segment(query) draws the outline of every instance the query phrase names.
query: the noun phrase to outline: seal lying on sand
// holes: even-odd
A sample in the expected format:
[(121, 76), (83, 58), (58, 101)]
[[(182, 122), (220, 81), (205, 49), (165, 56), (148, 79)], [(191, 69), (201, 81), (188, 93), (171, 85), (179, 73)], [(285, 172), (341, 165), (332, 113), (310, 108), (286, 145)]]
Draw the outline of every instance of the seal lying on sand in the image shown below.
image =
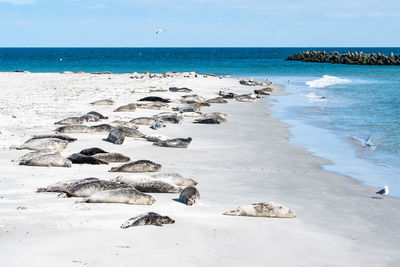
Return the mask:
[(218, 97), (216, 98), (209, 99), (205, 102), (207, 103), (211, 103), (224, 104), (228, 103), (229, 102), (221, 97)]
[(217, 112), (211, 112), (213, 113), (209, 113), (203, 114), (203, 118), (213, 118), (217, 120), (221, 123), (223, 122), (227, 122), (228, 115), (223, 113)]
[(264, 88), (258, 90), (254, 90), (254, 93), (258, 95), (270, 95), (270, 94), (273, 90), (272, 88), (268, 87)]
[(77, 140), (76, 138), (73, 138), (66, 135), (54, 134), (49, 134), (45, 135), (36, 135), (32, 136), (32, 138), (27, 141), (29, 141), (35, 139), (41, 139), (50, 138), (54, 138), (67, 141), (69, 142), (73, 142)]
[(255, 102), (256, 100), (256, 98), (250, 95), (246, 95), (247, 94), (243, 95), (238, 95), (234, 98), (238, 101), (241, 102)]
[(151, 135), (147, 135), (146, 134), (145, 139), (151, 142), (157, 142), (169, 140), (170, 138), (166, 136), (157, 134), (149, 134)]
[(115, 144), (122, 144), (124, 142), (125, 138), (123, 134), (118, 130), (114, 129), (109, 134), (106, 140), (107, 141), (108, 141)]
[(180, 88), (176, 87), (171, 87), (170, 86), (169, 91), (174, 92), (182, 92), (189, 93), (193, 91), (194, 90), (184, 87)]
[(139, 101), (147, 101), (156, 102), (169, 103), (171, 102), (170, 99), (163, 98), (161, 97), (153, 96), (149, 96), (138, 100)]
[(200, 199), (200, 195), (198, 190), (194, 187), (193, 186), (189, 186), (182, 190), (181, 194), (180, 192), (179, 200), (183, 203), (190, 206), (194, 204)]
[(159, 102), (154, 102), (152, 103), (138, 103), (137, 106), (138, 108), (143, 109), (150, 109), (157, 110), (166, 109), (170, 106), (168, 104)]
[(156, 130), (160, 128), (165, 128), (166, 126), (165, 124), (157, 121), (158, 122), (156, 122), (150, 126), (151, 129)]
[(100, 120), (101, 119), (97, 116), (92, 114), (87, 114), (77, 117), (69, 117), (59, 121), (54, 124), (68, 125), (81, 124), (85, 122), (95, 122)]
[(117, 167), (113, 167), (109, 172), (130, 172), (134, 173), (141, 172), (156, 172), (160, 171), (162, 167), (161, 165), (148, 160), (141, 160), (137, 161), (121, 165)]
[(92, 112), (88, 112), (87, 114), (91, 114), (96, 116), (100, 119), (102, 120), (103, 119), (108, 119), (108, 117), (104, 116), (100, 113), (95, 111), (90, 111)]
[(116, 103), (112, 100), (108, 99), (104, 99), (102, 100), (95, 101), (89, 104), (93, 105), (113, 105)]
[(218, 120), (215, 118), (198, 118), (200, 119), (196, 119), (193, 123), (204, 124), (220, 124), (219, 120)]
[(99, 181), (99, 179), (98, 178), (90, 177), (89, 178), (79, 179), (70, 180), (63, 182), (58, 182), (50, 185), (45, 188), (39, 188), (38, 187), (37, 192), (63, 192), (69, 190), (75, 186), (79, 184), (82, 184), (87, 183), (93, 181)]
[(101, 191), (92, 194), (88, 199), (86, 199), (81, 202), (92, 203), (122, 203), (136, 205), (151, 205), (156, 201), (153, 197), (147, 194), (142, 193), (137, 190), (133, 188), (120, 188), (116, 189)]
[(57, 138), (43, 138), (41, 139), (31, 139), (27, 141), (19, 147), (15, 148), (18, 149), (38, 150), (45, 149), (60, 150), (64, 149), (68, 146), (69, 142), (69, 141), (62, 140)]
[(76, 153), (71, 155), (67, 158), (74, 164), (90, 164), (95, 165), (104, 164), (108, 165), (108, 162), (103, 161), (91, 156), (84, 155), (79, 153)]
[(79, 152), (81, 154), (89, 156), (92, 156), (99, 153), (109, 153), (99, 148), (95, 147), (94, 147), (92, 148), (85, 149)]
[(122, 106), (119, 107), (112, 112), (132, 112), (136, 111), (136, 105), (135, 103), (132, 103)]
[(205, 101), (206, 99), (202, 97), (195, 94), (191, 95), (186, 95), (181, 97), (180, 102), (183, 103), (189, 104), (196, 103), (201, 103)]
[(93, 156), (93, 157), (102, 161), (111, 163), (114, 162), (129, 162), (130, 160), (130, 158), (119, 153), (98, 153), (94, 155)]
[(130, 121), (130, 122), (140, 125), (150, 125), (154, 124), (157, 120), (155, 118), (143, 117), (137, 117), (139, 118), (135, 118)]
[(73, 163), (69, 160), (62, 157), (60, 153), (58, 152), (57, 152), (53, 154), (48, 154), (41, 156), (36, 157), (26, 161), (27, 162), (21, 163), (19, 164), (21, 165), (33, 166), (52, 167), (71, 167)]
[(219, 95), (223, 98), (227, 99), (231, 99), (235, 98), (236, 94), (231, 92), (225, 93), (227, 92), (221, 91), (220, 90)]
[(154, 116), (159, 122), (163, 123), (180, 124), (183, 122), (183, 117), (176, 114), (166, 114), (164, 115), (158, 115)]
[(90, 127), (90, 132), (93, 133), (108, 132), (112, 130), (114, 128), (111, 125), (107, 124), (100, 124), (98, 125), (90, 126), (89, 129)]
[(166, 182), (160, 181), (148, 181), (150, 182), (136, 183), (132, 184), (132, 186), (136, 189), (141, 192), (150, 193), (178, 193), (183, 189), (174, 185)]
[(67, 197), (88, 197), (97, 192), (102, 191), (123, 188), (132, 188), (131, 186), (127, 184), (110, 181), (102, 180), (92, 180), (90, 181), (82, 182), (74, 185), (66, 190), (61, 191), (66, 194)]
[(249, 205), (245, 205), (241, 206), (235, 210), (230, 211), (223, 214), (223, 215), (242, 216), (264, 217), (287, 218), (295, 218), (296, 216), (295, 212), (277, 203), (269, 202), (263, 202), (265, 203), (260, 203)]
[(182, 148), (187, 148), (193, 139), (190, 137), (187, 138), (176, 138), (158, 142), (154, 143), (154, 145), (157, 145), (163, 147)]
[(198, 183), (194, 180), (189, 178), (185, 178), (180, 175), (181, 174), (175, 173), (159, 173), (157, 174), (150, 175), (144, 174), (140, 174), (127, 177), (118, 176), (115, 180), (115, 181), (122, 182), (129, 184), (145, 183), (155, 181), (160, 181), (178, 186), (194, 186)]
[(145, 136), (143, 133), (136, 129), (131, 128), (122, 126), (119, 126), (115, 128), (122, 133), (125, 137), (142, 138)]
[(57, 132), (55, 133), (90, 133), (91, 131), (90, 127), (89, 127), (85, 125), (66, 125), (68, 126), (63, 126), (59, 127), (53, 131)]
[(161, 226), (164, 224), (172, 224), (176, 222), (168, 216), (161, 216), (160, 214), (152, 212), (147, 212), (149, 213), (142, 214), (138, 216), (134, 217), (131, 218), (121, 225), (121, 228), (125, 229), (130, 227), (137, 226), (152, 225)]
[(19, 162), (20, 165), (24, 165), (26, 161), (27, 161), (31, 159), (45, 155), (51, 154), (55, 154), (53, 153), (57, 152), (51, 149), (40, 149), (42, 150), (37, 150), (26, 154), (22, 156), (17, 160), (11, 160), (14, 162)]
[(116, 120), (112, 122), (114, 123), (112, 124), (114, 124), (116, 128), (119, 127), (127, 127), (133, 129), (138, 129), (139, 127), (132, 122), (120, 121), (121, 120)]

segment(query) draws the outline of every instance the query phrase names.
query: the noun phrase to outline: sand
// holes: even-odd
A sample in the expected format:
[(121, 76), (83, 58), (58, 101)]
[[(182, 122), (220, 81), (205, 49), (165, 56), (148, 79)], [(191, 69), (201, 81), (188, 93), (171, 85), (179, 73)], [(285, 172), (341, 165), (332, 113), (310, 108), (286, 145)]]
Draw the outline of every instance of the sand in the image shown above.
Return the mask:
[[(220, 111), (229, 114), (228, 122), (218, 125), (201, 125), (192, 123), (193, 119), (187, 117), (182, 125), (173, 125), (154, 131), (145, 126), (140, 126), (140, 130), (146, 134), (157, 133), (173, 137), (192, 137), (193, 141), (187, 150), (155, 146), (143, 139), (127, 138), (121, 146), (103, 141), (107, 134), (68, 134), (79, 139), (61, 153), (66, 156), (86, 148), (96, 146), (111, 152), (123, 153), (134, 160), (148, 159), (163, 165), (163, 172), (176, 172), (197, 180), (201, 198), (198, 204), (190, 207), (176, 201), (178, 194), (150, 194), (158, 201), (152, 206), (76, 203), (77, 198), (62, 198), (50, 193), (35, 193), (36, 189), (56, 182), (79, 178), (94, 177), (109, 179), (125, 174), (107, 172), (112, 167), (120, 164), (100, 165), (74, 165), (70, 168), (20, 166), (12, 160), (30, 151), (9, 149), (21, 144), (32, 135), (51, 133), (57, 126), (53, 123), (66, 117), (79, 115), (95, 110), (110, 118), (106, 123), (117, 119), (128, 120), (137, 117), (156, 114), (162, 111), (140, 109), (132, 113), (112, 113), (114, 109), (149, 95), (154, 95), (177, 99), (186, 93), (163, 92), (146, 94), (130, 93), (134, 89), (157, 87), (184, 86), (194, 89), (196, 93), (207, 98), (216, 97), (219, 90), (230, 90), (236, 93), (249, 93), (261, 87), (242, 86), (236, 78), (201, 77), (184, 77), (131, 79), (129, 73), (124, 75), (0, 73), (0, 133), (0, 258), (1, 266), (139, 266), (143, 263), (147, 266), (396, 266), (400, 259), (400, 230), (400, 201), (394, 198), (374, 199), (376, 188), (365, 186), (347, 177), (323, 170), (321, 166), (331, 162), (311, 155), (305, 148), (288, 144), (289, 135), (288, 126), (269, 116), (273, 101), (267, 97), (252, 103), (242, 103), (230, 99), (228, 104), (213, 104), (202, 112)], [(281, 219), (225, 216), (221, 214), (242, 205), (268, 201), (277, 202), (294, 210), (298, 216), (294, 219)], [(153, 211), (174, 218), (177, 223), (161, 227), (149, 226), (120, 229), (121, 224), (130, 218), (147, 211)], [(87, 103), (106, 98), (116, 101), (115, 106), (92, 106)], [(282, 86), (275, 85), (274, 94), (282, 95)]]

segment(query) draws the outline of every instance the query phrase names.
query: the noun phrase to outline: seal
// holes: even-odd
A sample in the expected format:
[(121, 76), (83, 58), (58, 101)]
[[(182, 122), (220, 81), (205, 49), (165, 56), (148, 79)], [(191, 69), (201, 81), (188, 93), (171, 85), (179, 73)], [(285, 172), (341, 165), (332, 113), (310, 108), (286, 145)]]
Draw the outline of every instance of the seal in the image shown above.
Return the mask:
[(114, 128), (111, 125), (107, 124), (99, 124), (101, 125), (90, 126), (90, 132), (92, 133), (105, 132), (109, 132)]
[(221, 104), (225, 104), (229, 102), (221, 97), (217, 97), (215, 98), (209, 99), (205, 102), (208, 103), (212, 103)]
[(92, 114), (87, 114), (89, 113), (82, 115), (79, 117), (81, 118), (85, 121), (83, 122), (96, 122), (100, 120), (101, 119), (97, 116)]
[(152, 102), (154, 103), (138, 103), (137, 106), (138, 108), (145, 109), (150, 109), (157, 110), (166, 109), (170, 106), (168, 104), (164, 103)]
[(107, 152), (102, 149), (95, 147), (94, 147), (92, 148), (85, 149), (79, 152), (81, 154), (89, 156), (92, 156), (99, 153), (109, 153)]
[(49, 134), (45, 135), (33, 135), (31, 139), (27, 140), (29, 141), (35, 139), (55, 138), (57, 139), (64, 140), (69, 142), (73, 142), (77, 140), (76, 138), (73, 138), (66, 135), (56, 134)]
[(71, 161), (74, 164), (86, 164), (97, 165), (104, 164), (108, 165), (108, 162), (103, 161), (91, 156), (84, 155), (79, 153), (75, 153), (75, 154), (70, 155), (67, 159)]
[(220, 124), (220, 122), (215, 118), (199, 118), (201, 119), (197, 119), (192, 123), (203, 124)]
[(161, 216), (160, 214), (152, 212), (148, 212), (131, 218), (121, 225), (121, 228), (124, 229), (131, 227), (138, 226), (153, 225), (157, 226), (161, 226), (164, 224), (172, 224), (176, 221), (167, 216)]
[(256, 98), (251, 96), (252, 95), (246, 94), (242, 95), (238, 95), (234, 98), (238, 101), (241, 102), (255, 102), (256, 100)]
[(123, 188), (132, 188), (130, 185), (123, 183), (116, 182), (103, 180), (88, 180), (90, 181), (81, 182), (72, 186), (70, 186), (67, 190), (63, 190), (62, 193), (65, 193), (67, 197), (88, 197), (97, 192), (102, 191)]
[(191, 95), (185, 95), (181, 97), (180, 102), (183, 103), (190, 104), (197, 103), (201, 103), (205, 101), (206, 99), (202, 97), (197, 95), (198, 94), (193, 94)]
[(267, 87), (265, 88), (263, 88), (258, 90), (254, 90), (254, 93), (258, 95), (270, 95), (270, 94), (273, 90), (273, 88)]
[(64, 126), (58, 127), (58, 128), (54, 130), (56, 133), (89, 133), (91, 132), (91, 128), (85, 125), (66, 125), (68, 126)]
[(66, 118), (54, 123), (54, 124), (67, 125), (82, 124), (87, 121), (84, 119), (86, 118), (78, 117), (70, 117)]
[(221, 123), (223, 122), (227, 122), (228, 115), (223, 113), (217, 112), (213, 112), (211, 113), (207, 113), (203, 115), (203, 118), (213, 118), (217, 120)]
[(109, 99), (104, 99), (102, 100), (95, 101), (89, 104), (93, 105), (113, 105), (116, 103), (113, 100)]
[(154, 143), (154, 145), (157, 145), (163, 147), (182, 148), (187, 148), (193, 139), (190, 137), (187, 138), (176, 138), (158, 142)]
[(141, 138), (145, 137), (145, 135), (141, 132), (139, 130), (123, 126), (118, 126), (115, 128), (119, 131), (126, 137)]
[(160, 181), (150, 181), (148, 182), (135, 183), (131, 185), (136, 189), (141, 192), (148, 193), (178, 193), (183, 189), (174, 185), (166, 182)]
[(99, 119), (103, 120), (101, 119), (108, 119), (108, 117), (104, 116), (100, 113), (95, 111), (91, 111), (86, 114), (91, 114), (97, 116)]
[(185, 117), (200, 117), (204, 115), (200, 112), (198, 111), (180, 111), (181, 114)]
[(171, 87), (170, 86), (169, 91), (174, 92), (181, 92), (188, 93), (193, 92), (193, 90), (185, 87), (180, 87), (182, 88), (176, 87)]
[(138, 129), (139, 127), (133, 123), (131, 122), (122, 121), (118, 120), (114, 120), (116, 121), (113, 121), (113, 123), (115, 126), (116, 127), (121, 126), (130, 128), (134, 129)]
[(119, 107), (112, 112), (132, 112), (136, 111), (136, 105), (135, 103), (132, 103), (122, 106)]
[(156, 121), (158, 122), (156, 122), (152, 125), (150, 127), (151, 129), (156, 130), (160, 128), (163, 128), (167, 126), (163, 123)]
[(66, 148), (68, 146), (69, 142), (67, 141), (55, 138), (44, 138), (40, 139), (32, 139), (27, 141), (19, 147), (15, 148), (18, 149), (39, 150), (43, 149), (62, 150)]
[(197, 182), (195, 180), (188, 178), (186, 178), (181, 175), (177, 173), (157, 173), (150, 176), (154, 179), (166, 182), (179, 186), (193, 186), (197, 185)]
[(76, 185), (86, 183), (92, 181), (97, 181), (101, 179), (90, 177), (88, 178), (80, 179), (76, 179), (70, 180), (63, 182), (58, 182), (50, 185), (45, 188), (38, 188), (36, 192), (63, 192), (69, 190)]
[(157, 120), (153, 118), (147, 117), (137, 117), (139, 118), (135, 118), (130, 121), (130, 122), (134, 123), (138, 125), (150, 125), (154, 124)]
[(183, 203), (190, 206), (194, 204), (200, 199), (200, 195), (198, 190), (194, 187), (193, 186), (189, 186), (182, 190), (181, 194), (180, 192), (179, 200)]
[(32, 166), (51, 167), (71, 167), (72, 165), (71, 161), (62, 157), (60, 153), (56, 151), (56, 153), (39, 156), (28, 160), (20, 165)]
[(227, 93), (223, 91), (219, 91), (219, 94), (222, 98), (227, 99), (234, 99), (237, 94), (230, 92)]
[(151, 135), (146, 135), (145, 138), (147, 141), (153, 142), (157, 142), (169, 140), (170, 138), (164, 135), (154, 134), (149, 134)]
[(139, 161), (132, 162), (118, 166), (119, 167), (114, 167), (108, 172), (129, 172), (133, 173), (142, 172), (157, 172), (161, 170), (162, 166), (162, 165), (153, 162), (148, 160), (137, 160)]
[(54, 154), (55, 152), (54, 150), (50, 149), (40, 149), (42, 150), (37, 150), (26, 154), (22, 156), (17, 160), (11, 160), (14, 162), (18, 161), (20, 165), (24, 165), (26, 161), (27, 161), (34, 158), (41, 156), (50, 154)]
[(93, 156), (93, 157), (102, 161), (110, 163), (117, 162), (129, 162), (130, 160), (130, 158), (119, 153), (98, 153), (94, 155)]
[(242, 216), (263, 217), (286, 218), (295, 218), (296, 216), (295, 212), (277, 203), (269, 202), (264, 202), (262, 203), (258, 203), (249, 205), (245, 205), (241, 206), (235, 210), (230, 211), (223, 213), (223, 215)]
[(171, 101), (172, 100), (156, 96), (150, 96), (137, 100), (141, 102), (146, 101), (155, 102), (170, 103)]
[(159, 122), (166, 123), (177, 124), (181, 124), (183, 121), (183, 117), (176, 114), (167, 114), (165, 115), (156, 115), (156, 119), (157, 118)]
[(125, 138), (123, 134), (118, 130), (117, 129), (113, 129), (109, 134), (106, 140), (107, 141), (116, 144), (122, 144), (124, 142)]
[(119, 188), (110, 190), (100, 191), (93, 194), (86, 199), (81, 202), (90, 203), (122, 203), (136, 205), (151, 205), (156, 201), (153, 197), (147, 194), (142, 193), (137, 190), (133, 188)]

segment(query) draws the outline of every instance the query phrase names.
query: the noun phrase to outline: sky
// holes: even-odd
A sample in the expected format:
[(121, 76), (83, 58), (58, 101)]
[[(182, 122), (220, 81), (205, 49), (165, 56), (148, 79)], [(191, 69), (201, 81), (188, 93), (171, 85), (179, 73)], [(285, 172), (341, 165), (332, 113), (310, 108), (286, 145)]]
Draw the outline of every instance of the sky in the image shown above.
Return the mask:
[[(285, 0), (174, 0), (8, 0), (0, 0), (0, 47), (313, 47), (327, 47), (373, 46), (400, 47), (400, 0), (394, 0)], [(156, 34), (156, 29), (164, 29), (162, 33)]]

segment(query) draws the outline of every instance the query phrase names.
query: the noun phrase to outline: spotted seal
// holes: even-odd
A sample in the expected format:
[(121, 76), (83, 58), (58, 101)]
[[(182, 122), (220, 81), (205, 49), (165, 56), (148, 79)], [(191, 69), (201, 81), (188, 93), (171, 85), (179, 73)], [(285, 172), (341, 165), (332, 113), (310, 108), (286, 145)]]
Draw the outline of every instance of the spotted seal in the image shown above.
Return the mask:
[(148, 193), (178, 193), (183, 189), (179, 187), (170, 183), (165, 182), (155, 180), (157, 181), (152, 181), (137, 183), (132, 184), (132, 186), (136, 189), (141, 192)]
[(89, 148), (81, 150), (79, 153), (84, 155), (91, 156), (92, 156), (99, 153), (109, 153), (107, 152), (102, 149), (95, 147), (91, 147), (93, 148)]
[(41, 150), (42, 149), (62, 150), (66, 148), (70, 142), (56, 138), (43, 138), (41, 139), (31, 139), (22, 144), (20, 147), (16, 147), (16, 149)]
[(187, 148), (191, 142), (193, 138), (189, 137), (187, 138), (178, 138), (170, 139), (165, 141), (155, 142), (154, 145), (157, 145), (163, 147), (182, 148)]
[(170, 103), (171, 101), (172, 100), (156, 96), (150, 96), (137, 100), (141, 102), (146, 101), (155, 102)]
[(111, 163), (114, 162), (129, 162), (130, 160), (130, 158), (119, 153), (96, 153), (93, 157), (102, 161)]
[(262, 203), (258, 203), (249, 205), (245, 205), (241, 206), (235, 210), (230, 211), (223, 213), (223, 215), (242, 216), (263, 217), (286, 218), (295, 218), (296, 216), (295, 212), (290, 209), (283, 206), (277, 203), (269, 202), (264, 202)]
[(89, 164), (93, 165), (108, 164), (108, 162), (103, 161), (91, 156), (83, 155), (85, 154), (76, 153), (71, 155), (67, 158), (67, 159), (71, 161), (74, 164)]
[(179, 198), (180, 201), (185, 204), (190, 206), (194, 204), (200, 199), (200, 195), (198, 190), (194, 187), (192, 186), (191, 186), (184, 188), (181, 192)]
[(160, 214), (152, 212), (148, 212), (131, 218), (121, 225), (121, 228), (124, 229), (131, 227), (138, 226), (152, 225), (161, 226), (164, 224), (174, 224), (175, 222), (176, 221), (167, 216), (161, 216)]
[(125, 138), (123, 134), (118, 130), (117, 129), (113, 129), (109, 134), (106, 140), (107, 141), (116, 144), (122, 144), (124, 142)]
[(119, 107), (112, 112), (132, 112), (136, 111), (136, 105), (135, 103), (132, 103), (122, 106)]
[(109, 99), (102, 99), (104, 100), (100, 100), (89, 103), (92, 105), (113, 105), (116, 103), (113, 100)]
[(118, 166), (119, 167), (114, 167), (108, 172), (130, 172), (134, 173), (141, 172), (156, 172), (160, 171), (162, 167), (161, 165), (148, 160), (137, 160), (139, 161), (132, 162)]
[(43, 155), (41, 156), (35, 157), (26, 161), (22, 163), (19, 164), (21, 165), (31, 166), (52, 167), (71, 167), (72, 165), (71, 161), (62, 157), (60, 153), (56, 152), (57, 153)]
[(156, 201), (153, 197), (147, 194), (142, 193), (137, 190), (133, 188), (117, 188), (119, 189), (114, 189), (102, 191), (99, 191), (93, 194), (83, 201), (87, 203), (122, 203), (136, 205), (151, 205)]

